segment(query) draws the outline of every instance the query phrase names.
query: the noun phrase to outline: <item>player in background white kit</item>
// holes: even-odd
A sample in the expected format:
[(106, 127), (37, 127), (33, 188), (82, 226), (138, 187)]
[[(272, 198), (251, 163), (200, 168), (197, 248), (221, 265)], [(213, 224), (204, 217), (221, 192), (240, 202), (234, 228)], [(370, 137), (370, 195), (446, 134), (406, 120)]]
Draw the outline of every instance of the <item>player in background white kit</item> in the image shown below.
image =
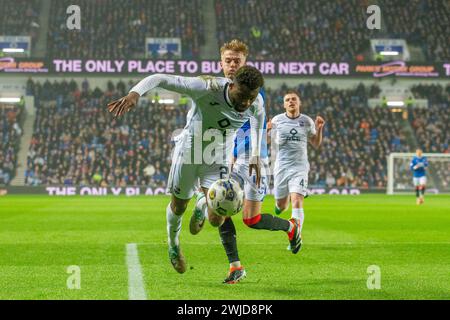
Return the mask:
[(272, 151), (272, 155), (276, 155), (276, 159), (274, 169), (274, 193), (276, 201), (276, 214), (280, 214), (284, 210), (288, 208), (290, 198), (292, 205), (292, 213), (291, 218), (297, 220), (301, 231), (304, 221), (304, 214), (303, 205), (304, 199), (307, 194), (309, 166), (307, 150), (308, 142), (310, 142), (315, 148), (319, 147), (322, 141), (322, 135), (325, 122), (319, 115), (314, 122), (308, 115), (301, 114), (301, 102), (300, 97), (295, 91), (288, 91), (283, 97), (285, 113), (275, 116), (271, 121)]
[[(108, 104), (108, 110), (116, 116), (121, 116), (136, 106), (139, 98), (148, 91), (158, 87), (189, 96), (192, 100), (192, 107), (188, 115), (187, 123), (181, 135), (179, 135), (175, 147), (168, 185), (172, 194), (171, 201), (166, 210), (169, 251), (169, 259), (177, 272), (182, 273), (186, 272), (186, 262), (180, 247), (179, 237), (183, 213), (196, 190), (199, 181), (202, 189), (205, 194), (210, 186), (217, 180), (228, 176), (233, 148), (233, 140), (235, 132), (247, 121), (251, 119), (256, 138), (253, 144), (252, 162), (249, 169), (251, 172), (255, 171), (260, 178), (260, 169), (259, 150), (261, 146), (262, 132), (263, 123), (265, 116), (262, 99), (258, 92), (265, 82), (262, 75), (255, 67), (245, 66), (236, 71), (234, 82), (226, 78), (202, 77), (191, 78), (161, 74), (152, 75), (140, 81), (136, 86), (132, 88), (127, 96)], [(211, 224), (216, 227), (220, 226), (224, 221), (224, 217), (215, 214), (209, 209), (208, 217)], [(225, 138), (221, 140), (215, 138), (207, 140), (206, 134), (218, 133)], [(205, 158), (207, 148), (215, 150), (213, 158)], [(200, 137), (200, 150), (198, 150), (198, 137)]]

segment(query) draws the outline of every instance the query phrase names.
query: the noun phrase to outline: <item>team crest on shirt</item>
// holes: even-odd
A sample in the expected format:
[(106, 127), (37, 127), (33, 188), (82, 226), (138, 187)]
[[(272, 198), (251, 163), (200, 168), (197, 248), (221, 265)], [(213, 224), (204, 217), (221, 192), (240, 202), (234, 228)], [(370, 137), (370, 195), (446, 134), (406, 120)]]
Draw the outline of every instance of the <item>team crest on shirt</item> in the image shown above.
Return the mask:
[(300, 135), (299, 137), (298, 134), (297, 136), (298, 132), (295, 128), (293, 128), (288, 132), (292, 135), (286, 138), (287, 141), (301, 141)]
[(304, 127), (305, 125), (304, 121), (300, 121), (299, 123), (300, 127)]

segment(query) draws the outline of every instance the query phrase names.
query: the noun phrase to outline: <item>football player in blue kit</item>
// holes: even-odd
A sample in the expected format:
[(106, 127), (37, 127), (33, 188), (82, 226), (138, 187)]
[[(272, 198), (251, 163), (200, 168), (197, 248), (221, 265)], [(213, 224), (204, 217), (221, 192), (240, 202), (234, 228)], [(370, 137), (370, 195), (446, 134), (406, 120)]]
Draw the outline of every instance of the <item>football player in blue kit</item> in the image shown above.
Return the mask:
[(426, 169), (428, 166), (428, 162), (421, 149), (416, 149), (416, 156), (414, 156), (410, 164), (410, 168), (413, 172), (413, 183), (415, 187), (416, 195), (416, 204), (419, 205), (424, 203), (424, 195), (426, 187)]

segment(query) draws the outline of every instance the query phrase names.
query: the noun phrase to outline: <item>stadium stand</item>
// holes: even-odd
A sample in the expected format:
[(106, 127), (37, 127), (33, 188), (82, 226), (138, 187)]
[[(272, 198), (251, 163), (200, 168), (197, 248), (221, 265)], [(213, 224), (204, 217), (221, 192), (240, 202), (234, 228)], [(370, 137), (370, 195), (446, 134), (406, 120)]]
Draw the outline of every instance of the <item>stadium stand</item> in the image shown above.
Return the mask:
[(236, 37), (248, 43), (251, 49), (252, 59), (311, 60), (362, 60), (369, 48), (371, 38), (404, 38), (410, 44), (420, 47), (423, 51), (427, 61), (448, 61), (450, 57), (450, 49), (448, 45), (448, 35), (450, 31), (450, 3), (445, 0), (406, 0), (394, 1), (384, 0), (379, 3), (386, 26), (382, 31), (366, 29), (367, 7), (371, 4), (367, 1), (349, 0), (330, 1), (326, 0), (311, 1), (267, 0), (258, 1), (252, 0), (216, 0), (215, 7), (218, 25), (223, 26), (217, 30), (218, 45), (229, 39)]
[(0, 0), (0, 5), (2, 16), (0, 20), (0, 35), (5, 36), (30, 36), (32, 40), (32, 46), (35, 42), (39, 31), (39, 26), (38, 22), (40, 9), (40, 0)]
[(1, 145), (0, 152), (0, 185), (9, 185), (10, 182), (14, 177), (16, 173), (17, 161), (17, 153), (19, 148), (20, 138), (22, 131), (20, 124), (20, 120), (22, 115), (22, 108), (19, 106), (13, 106), (6, 104), (0, 104), (0, 141)]
[(216, 0), (215, 5), (217, 22), (223, 28), (218, 28), (217, 38), (219, 45), (232, 38), (238, 38), (248, 43), (253, 59), (266, 59), (295, 60), (301, 59), (326, 60), (352, 60), (369, 48), (369, 40), (373, 35), (375, 31), (368, 30), (361, 21), (365, 21), (367, 15), (366, 10), (368, 6), (367, 1), (348, 0), (328, 1), (324, 0), (314, 1), (265, 0), (261, 1), (247, 0)]
[(380, 3), (383, 9), (383, 16), (388, 27), (392, 38), (403, 38), (407, 40), (408, 44), (420, 47), (424, 53), (426, 61), (448, 61), (450, 58), (449, 38), (450, 30), (450, 2), (446, 0), (401, 0), (397, 1), (381, 0)]
[(416, 109), (412, 108), (410, 111), (410, 121), (420, 147), (426, 152), (450, 153), (449, 140), (449, 123), (450, 119), (448, 110), (450, 106), (449, 102), (450, 94), (450, 84), (445, 88), (439, 85), (418, 85), (412, 87), (411, 91), (413, 92), (415, 98), (428, 99), (429, 105), (428, 109)]
[[(154, 103), (147, 101), (133, 112), (122, 119), (115, 120), (106, 110), (107, 103), (123, 95), (127, 86), (124, 82), (109, 83), (108, 89), (104, 92), (97, 88), (89, 90), (89, 83), (85, 82), (80, 90), (75, 82), (33, 84), (38, 106), (34, 131), (29, 150), (26, 177), (26, 185), (92, 185), (109, 186), (142, 185), (154, 187), (165, 186), (170, 167), (172, 146), (170, 137), (176, 128), (182, 128), (185, 121), (187, 109)], [(150, 164), (154, 173), (150, 178), (146, 173)], [(162, 110), (165, 116), (160, 118)]]
[(67, 32), (66, 20), (67, 18), (66, 9), (73, 3), (68, 0), (53, 0), (50, 16), (51, 18), (48, 35), (48, 55), (63, 58), (100, 58), (104, 59), (123, 58), (145, 58), (145, 37), (179, 37), (182, 41), (183, 58), (191, 58), (199, 55), (200, 46), (204, 43), (203, 32), (204, 27), (200, 0), (188, 1), (171, 0), (157, 1), (133, 0), (128, 1), (112, 0), (81, 0), (76, 3), (81, 7), (83, 17), (81, 31), (74, 30)]

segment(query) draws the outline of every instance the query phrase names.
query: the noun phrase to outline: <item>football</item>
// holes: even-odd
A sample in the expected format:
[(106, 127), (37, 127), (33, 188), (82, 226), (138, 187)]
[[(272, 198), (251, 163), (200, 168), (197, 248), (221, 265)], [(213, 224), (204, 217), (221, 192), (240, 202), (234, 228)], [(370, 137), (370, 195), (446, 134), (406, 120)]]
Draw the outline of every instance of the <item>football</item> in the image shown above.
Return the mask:
[(242, 208), (243, 204), (244, 197), (244, 193), (242, 189), (237, 181), (233, 179), (220, 179), (211, 186), (208, 191), (207, 203), (210, 208), (217, 214), (223, 216), (232, 216), (240, 212)]

